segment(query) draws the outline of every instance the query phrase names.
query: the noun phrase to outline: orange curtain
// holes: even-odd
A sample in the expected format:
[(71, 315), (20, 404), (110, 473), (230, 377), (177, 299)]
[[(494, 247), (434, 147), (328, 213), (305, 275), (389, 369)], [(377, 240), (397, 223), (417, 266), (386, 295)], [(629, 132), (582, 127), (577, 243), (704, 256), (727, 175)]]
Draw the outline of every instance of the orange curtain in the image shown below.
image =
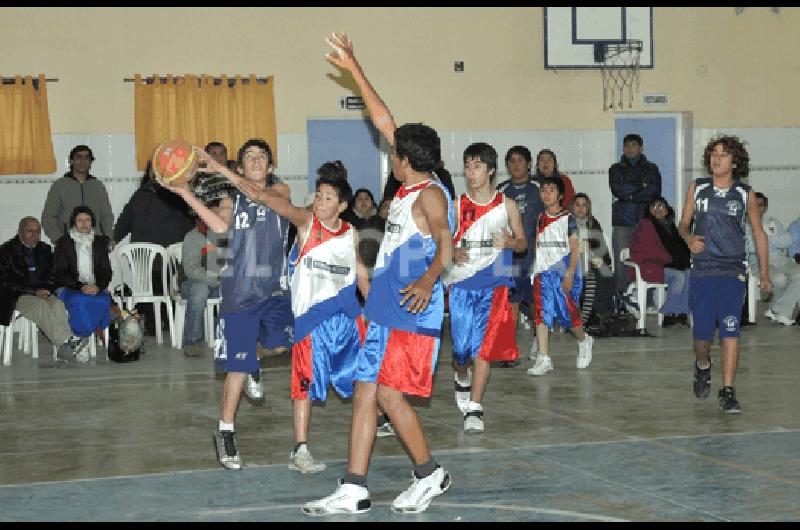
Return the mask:
[(137, 168), (143, 170), (154, 149), (162, 142), (169, 139), (183, 139), (201, 148), (211, 141), (219, 141), (227, 146), (229, 158), (235, 159), (241, 145), (251, 138), (262, 138), (271, 146), (277, 168), (277, 138), (274, 102), (274, 81), (272, 76), (268, 77), (266, 84), (257, 84), (255, 75), (250, 75), (247, 84), (243, 83), (241, 76), (236, 76), (233, 85), (229, 87), (227, 76), (221, 76), (221, 84), (215, 85), (212, 77), (188, 75), (176, 78), (167, 74), (165, 85), (157, 74), (153, 76), (155, 82), (147, 84), (139, 74), (135, 74), (135, 132)]
[(40, 75), (38, 79), (38, 88), (34, 88), (32, 76), (15, 76), (15, 83), (6, 85), (0, 82), (0, 175), (29, 174), (47, 174), (54, 173), (57, 167), (53, 149), (49, 116), (45, 75)]

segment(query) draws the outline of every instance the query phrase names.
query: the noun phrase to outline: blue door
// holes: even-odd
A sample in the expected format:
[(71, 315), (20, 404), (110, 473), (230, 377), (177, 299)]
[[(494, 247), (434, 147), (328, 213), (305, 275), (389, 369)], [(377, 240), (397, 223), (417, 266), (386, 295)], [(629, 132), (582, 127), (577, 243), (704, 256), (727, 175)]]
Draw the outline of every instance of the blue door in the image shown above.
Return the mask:
[(341, 160), (348, 172), (348, 179), (353, 191), (363, 187), (369, 189), (378, 202), (382, 194), (381, 183), (381, 154), (379, 148), (379, 133), (368, 119), (308, 119), (307, 124), (308, 154), (308, 190), (315, 191), (316, 171), (326, 161)]

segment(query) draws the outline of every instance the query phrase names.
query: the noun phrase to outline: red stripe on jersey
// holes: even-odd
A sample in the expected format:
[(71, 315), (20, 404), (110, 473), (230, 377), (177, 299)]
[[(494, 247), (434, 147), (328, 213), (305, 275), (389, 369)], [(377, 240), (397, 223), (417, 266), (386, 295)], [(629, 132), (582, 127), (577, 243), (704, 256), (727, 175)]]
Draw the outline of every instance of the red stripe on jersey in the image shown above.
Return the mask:
[(330, 240), (343, 234), (350, 228), (350, 224), (342, 220), (340, 228), (334, 231), (326, 228), (316, 216), (312, 214), (312, 223), (302, 250), (299, 254), (295, 264), (299, 263), (301, 258), (314, 248)]
[(414, 192), (425, 188), (433, 182), (429, 179), (409, 187), (401, 185), (395, 195), (396, 198), (401, 198), (401, 199)]
[(539, 218), (537, 221), (537, 226), (538, 228), (537, 233), (542, 233), (547, 226), (569, 214), (568, 210), (562, 210), (554, 216), (549, 215), (545, 212), (540, 213)]
[(481, 347), (478, 354), (479, 358), (487, 362), (498, 361), (512, 361), (517, 359), (519, 355), (515, 334), (515, 322), (511, 305), (508, 299), (508, 286), (504, 286), (495, 288), (489, 313), (489, 317)]
[(464, 234), (474, 223), (491, 210), (502, 203), (504, 199), (504, 195), (500, 192), (496, 192), (495, 196), (489, 204), (481, 205), (476, 203), (465, 194), (461, 194), (459, 205), (459, 229), (454, 239), (454, 245), (460, 241)]

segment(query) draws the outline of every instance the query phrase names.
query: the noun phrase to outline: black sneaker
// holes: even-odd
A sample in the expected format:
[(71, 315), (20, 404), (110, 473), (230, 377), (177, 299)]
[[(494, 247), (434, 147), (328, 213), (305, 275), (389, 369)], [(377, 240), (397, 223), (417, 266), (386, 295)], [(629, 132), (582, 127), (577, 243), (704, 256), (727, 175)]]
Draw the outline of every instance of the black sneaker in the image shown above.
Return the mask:
[(240, 456), (237, 449), (235, 435), (234, 431), (222, 431), (216, 430), (213, 436), (213, 441), (218, 461), (224, 468), (237, 470), (241, 469), (242, 465)]
[(694, 366), (694, 378), (693, 387), (695, 396), (700, 399), (705, 399), (709, 396), (710, 390), (710, 375), (711, 365), (706, 369), (700, 369), (696, 360)]
[(735, 389), (730, 386), (725, 386), (719, 390), (719, 401), (720, 409), (724, 412), (732, 414), (737, 414), (741, 412), (741, 408), (739, 403), (735, 396)]

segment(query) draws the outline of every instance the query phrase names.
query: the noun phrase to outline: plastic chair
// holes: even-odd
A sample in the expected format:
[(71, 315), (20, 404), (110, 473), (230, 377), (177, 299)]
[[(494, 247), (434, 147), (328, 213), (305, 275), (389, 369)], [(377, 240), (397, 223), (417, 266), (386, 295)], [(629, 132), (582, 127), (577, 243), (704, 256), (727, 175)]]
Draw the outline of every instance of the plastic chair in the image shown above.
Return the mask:
[[(173, 347), (180, 349), (183, 345), (183, 332), (185, 324), (185, 317), (187, 305), (187, 301), (182, 297), (177, 280), (178, 270), (182, 262), (182, 243), (175, 243), (167, 249), (170, 256), (170, 265), (169, 269), (171, 290), (170, 295), (175, 304), (175, 338), (173, 341)], [(205, 338), (209, 347), (213, 347), (214, 339), (214, 313), (219, 311), (220, 298), (208, 298), (204, 312), (204, 328)]]
[[(630, 260), (630, 248), (624, 248), (620, 250), (620, 262), (627, 266), (635, 268), (636, 281), (630, 284), (626, 290), (626, 294), (631, 294), (632, 289), (636, 289), (637, 301), (639, 309), (639, 314), (637, 327), (644, 330), (646, 326), (647, 306), (647, 291), (651, 289), (655, 290), (656, 302), (657, 307), (660, 308), (665, 303), (667, 285), (664, 283), (653, 283), (644, 281), (642, 278), (639, 265)], [(663, 322), (663, 314), (658, 312), (658, 325), (661, 326)]]
[[(169, 292), (168, 271), (170, 260), (168, 250), (159, 245), (148, 243), (131, 243), (117, 246), (115, 250), (118, 254), (122, 283), (130, 288), (131, 296), (118, 296), (118, 301), (126, 310), (131, 311), (137, 303), (152, 303), (154, 308), (155, 324), (157, 344), (162, 344), (163, 340), (161, 328), (161, 303), (166, 306), (170, 336), (173, 342), (176, 336), (173, 309)], [(154, 294), (152, 278), (153, 264), (157, 256), (161, 256), (161, 282), (163, 289), (163, 294), (159, 295)]]
[[(15, 329), (19, 334), (17, 348), (21, 351), (27, 354), (31, 354), (33, 359), (38, 359), (38, 327), (35, 322), (31, 321), (14, 309), (9, 326), (0, 326), (0, 352), (2, 356), (3, 365), (10, 366), (13, 352), (13, 336)], [(56, 359), (57, 355), (57, 347), (53, 344), (53, 358)]]
[(209, 348), (213, 348), (215, 339), (214, 325), (215, 319), (214, 321), (215, 313), (219, 315), (220, 303), (221, 299), (219, 297), (215, 298), (210, 298), (207, 300), (206, 307), (204, 314), (205, 336)]
[(751, 323), (756, 323), (757, 302), (760, 295), (759, 286), (760, 288), (760, 280), (752, 270), (748, 270), (748, 279), (747, 286), (748, 292), (747, 301), (748, 321)]

